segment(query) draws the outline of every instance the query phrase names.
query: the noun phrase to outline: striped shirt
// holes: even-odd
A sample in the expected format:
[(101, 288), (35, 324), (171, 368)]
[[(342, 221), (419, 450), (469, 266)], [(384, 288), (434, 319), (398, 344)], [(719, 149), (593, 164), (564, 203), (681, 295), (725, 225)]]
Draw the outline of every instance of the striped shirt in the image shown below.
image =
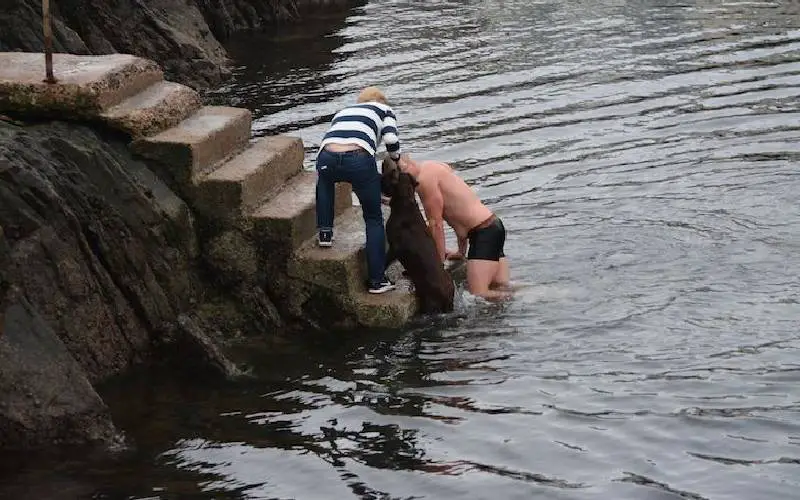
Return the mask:
[(334, 115), (331, 124), (320, 145), (320, 150), (330, 143), (345, 144), (355, 144), (375, 155), (381, 140), (385, 145), (389, 156), (394, 159), (400, 158), (400, 143), (396, 126), (396, 117), (391, 107), (380, 102), (365, 102), (346, 107)]

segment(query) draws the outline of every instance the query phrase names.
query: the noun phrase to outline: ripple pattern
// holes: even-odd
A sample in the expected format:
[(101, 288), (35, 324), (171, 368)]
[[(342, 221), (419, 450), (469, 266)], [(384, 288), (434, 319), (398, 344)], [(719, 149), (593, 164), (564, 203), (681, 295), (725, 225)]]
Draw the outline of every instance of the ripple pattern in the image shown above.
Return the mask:
[(222, 397), (207, 397), (198, 412), (214, 424), (195, 431), (179, 430), (159, 462), (210, 479), (199, 484), (207, 498), (388, 499), (796, 499), (800, 490), (800, 146), (800, 3), (796, 0), (629, 0), (504, 0), (380, 0), (354, 11), (340, 27), (326, 24), (292, 36), (267, 37), (272, 56), (254, 55), (253, 37), (241, 42), (239, 79), (210, 97), (257, 110), (256, 134), (290, 133), (303, 137), (310, 163), (330, 116), (365, 84), (382, 85), (398, 112), (402, 141), (412, 155), (450, 161), (506, 223), (513, 277), (526, 285), (512, 303), (494, 307), (461, 295), (457, 313), (399, 334), (303, 342), (282, 353), (253, 357), (257, 380)]

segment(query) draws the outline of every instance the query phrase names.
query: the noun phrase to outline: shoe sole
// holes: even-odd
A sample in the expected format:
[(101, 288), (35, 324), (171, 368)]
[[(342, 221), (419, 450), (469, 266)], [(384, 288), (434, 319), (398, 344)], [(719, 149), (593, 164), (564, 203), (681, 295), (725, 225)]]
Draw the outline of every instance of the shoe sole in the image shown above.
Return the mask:
[(396, 288), (397, 287), (393, 286), (389, 288), (382, 288), (378, 290), (369, 290), (369, 293), (374, 294), (382, 294), (391, 291), (395, 290)]
[(318, 242), (318, 246), (324, 248), (328, 248), (332, 247), (332, 242)]

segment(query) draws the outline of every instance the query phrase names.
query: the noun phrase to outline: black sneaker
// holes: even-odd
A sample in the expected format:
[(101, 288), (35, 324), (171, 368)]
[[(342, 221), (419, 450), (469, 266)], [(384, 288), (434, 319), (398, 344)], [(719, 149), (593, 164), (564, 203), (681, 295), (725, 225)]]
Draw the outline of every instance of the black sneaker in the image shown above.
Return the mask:
[(327, 248), (332, 246), (333, 233), (329, 230), (320, 230), (318, 234), (318, 246)]
[(371, 282), (368, 289), (369, 293), (374, 294), (381, 294), (395, 289), (395, 284), (388, 279), (384, 279), (379, 282)]

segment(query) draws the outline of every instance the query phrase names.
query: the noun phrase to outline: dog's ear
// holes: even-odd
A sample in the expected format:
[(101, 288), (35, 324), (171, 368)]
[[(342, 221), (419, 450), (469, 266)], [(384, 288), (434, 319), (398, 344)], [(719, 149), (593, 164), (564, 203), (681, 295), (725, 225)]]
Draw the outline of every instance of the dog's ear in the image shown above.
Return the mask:
[(381, 170), (382, 174), (391, 173), (393, 174), (394, 171), (400, 171), (399, 167), (396, 162), (387, 156), (384, 159), (382, 163)]

